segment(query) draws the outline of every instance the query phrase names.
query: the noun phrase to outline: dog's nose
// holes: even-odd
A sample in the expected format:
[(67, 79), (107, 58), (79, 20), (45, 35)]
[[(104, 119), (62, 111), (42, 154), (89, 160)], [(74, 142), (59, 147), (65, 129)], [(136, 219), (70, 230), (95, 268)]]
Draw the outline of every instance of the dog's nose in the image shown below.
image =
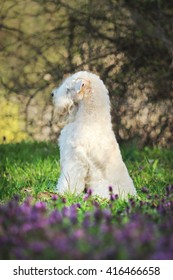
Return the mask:
[(53, 97), (54, 96), (54, 92), (51, 92), (51, 96)]

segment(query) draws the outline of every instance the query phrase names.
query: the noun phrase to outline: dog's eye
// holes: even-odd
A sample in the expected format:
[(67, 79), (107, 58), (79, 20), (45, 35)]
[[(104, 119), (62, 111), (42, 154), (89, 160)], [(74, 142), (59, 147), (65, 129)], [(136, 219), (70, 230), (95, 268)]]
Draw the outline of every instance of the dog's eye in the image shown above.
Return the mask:
[(68, 87), (66, 90), (67, 95), (68, 94), (70, 93), (70, 89)]

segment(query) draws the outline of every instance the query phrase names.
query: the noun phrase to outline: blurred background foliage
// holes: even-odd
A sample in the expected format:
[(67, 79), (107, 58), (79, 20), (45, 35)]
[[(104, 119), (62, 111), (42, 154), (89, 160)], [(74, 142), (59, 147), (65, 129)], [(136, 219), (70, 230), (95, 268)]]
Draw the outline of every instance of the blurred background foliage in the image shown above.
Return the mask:
[(172, 142), (173, 106), (173, 0), (73, 0), (0, 0), (0, 102), (1, 106), (0, 115), (0, 142), (20, 141), (24, 139), (53, 140), (57, 138), (58, 128), (53, 118), (53, 109), (50, 98), (50, 91), (60, 83), (63, 78), (76, 71), (83, 70), (90, 70), (100, 75), (109, 90), (112, 104), (112, 113), (113, 125), (118, 141), (129, 141), (133, 139), (140, 145), (152, 145), (171, 146)]

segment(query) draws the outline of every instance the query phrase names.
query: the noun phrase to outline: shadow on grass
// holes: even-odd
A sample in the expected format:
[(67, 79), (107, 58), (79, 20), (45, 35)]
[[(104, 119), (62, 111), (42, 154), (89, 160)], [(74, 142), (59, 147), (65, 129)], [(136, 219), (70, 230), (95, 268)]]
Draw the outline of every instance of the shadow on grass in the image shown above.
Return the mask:
[(16, 161), (23, 163), (22, 162), (34, 163), (35, 161), (47, 159), (48, 157), (54, 160), (55, 158), (59, 159), (59, 150), (57, 145), (51, 143), (45, 142), (20, 142), (22, 143), (2, 144), (0, 146), (0, 157), (1, 161), (0, 162), (2, 168), (2, 163), (8, 160), (11, 162)]

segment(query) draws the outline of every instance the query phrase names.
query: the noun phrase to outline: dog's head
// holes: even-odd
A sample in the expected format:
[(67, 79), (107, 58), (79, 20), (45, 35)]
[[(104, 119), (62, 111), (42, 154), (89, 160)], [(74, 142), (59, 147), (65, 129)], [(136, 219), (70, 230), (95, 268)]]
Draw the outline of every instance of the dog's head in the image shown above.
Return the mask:
[(70, 122), (74, 121), (77, 116), (78, 110), (80, 114), (84, 110), (86, 112), (91, 116), (92, 115), (94, 119), (95, 117), (94, 113), (97, 111), (97, 114), (101, 115), (105, 118), (109, 118), (110, 106), (110, 102), (108, 94), (108, 91), (105, 86), (102, 80), (96, 75), (92, 73), (85, 71), (80, 71), (69, 77), (62, 83), (60, 87), (53, 90), (52, 95), (55, 107), (55, 112), (58, 119), (58, 123), (59, 127), (63, 127)]
[[(91, 83), (87, 76), (87, 72), (79, 72), (69, 77), (63, 82), (59, 88), (56, 88), (52, 91), (51, 96), (52, 94), (53, 101), (55, 108), (55, 113), (58, 118), (58, 125), (61, 127), (65, 126), (68, 123), (74, 120), (80, 104), (83, 99), (89, 97), (91, 92)], [(80, 73), (84, 74), (82, 75), (78, 74)]]

